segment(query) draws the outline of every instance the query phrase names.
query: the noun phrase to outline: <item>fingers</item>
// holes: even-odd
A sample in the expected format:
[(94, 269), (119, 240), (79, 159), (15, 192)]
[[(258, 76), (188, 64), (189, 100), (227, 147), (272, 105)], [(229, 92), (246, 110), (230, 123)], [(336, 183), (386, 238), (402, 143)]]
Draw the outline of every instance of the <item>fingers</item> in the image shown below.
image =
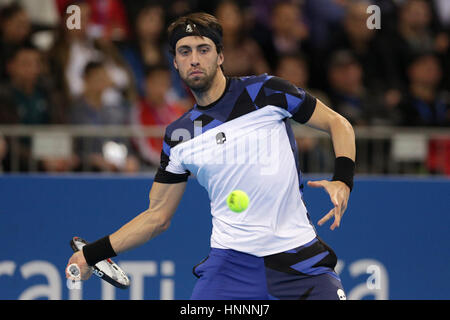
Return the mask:
[(325, 187), (325, 186), (328, 181), (326, 180), (320, 180), (318, 181), (308, 181), (307, 184), (308, 186), (313, 187)]
[(345, 212), (345, 208), (344, 204), (339, 204), (339, 203), (336, 198), (331, 200), (335, 204), (334, 208), (329, 211), (323, 218), (318, 221), (318, 225), (321, 226), (333, 217), (335, 218), (333, 223), (330, 227), (330, 230), (334, 230), (335, 228), (340, 226), (341, 217), (342, 217), (344, 210)]
[[(340, 208), (338, 207), (336, 207), (335, 210), (335, 214), (334, 213), (335, 219), (333, 223), (330, 227), (330, 230), (334, 230), (337, 227), (339, 227), (341, 219)], [(338, 212), (336, 212), (336, 211), (340, 211)]]
[[(67, 279), (76, 280), (86, 280), (91, 276), (92, 272), (92, 268), (87, 265), (82, 255), (81, 251), (77, 251), (79, 252), (74, 253), (70, 259), (66, 267), (66, 273), (65, 271), (66, 277)], [(73, 271), (76, 268), (78, 268), (79, 275), (76, 277), (68, 271), (71, 267)], [(76, 267), (73, 266), (75, 265)]]
[(318, 225), (321, 226), (331, 218), (334, 216), (335, 208), (332, 209), (323, 217), (318, 221)]

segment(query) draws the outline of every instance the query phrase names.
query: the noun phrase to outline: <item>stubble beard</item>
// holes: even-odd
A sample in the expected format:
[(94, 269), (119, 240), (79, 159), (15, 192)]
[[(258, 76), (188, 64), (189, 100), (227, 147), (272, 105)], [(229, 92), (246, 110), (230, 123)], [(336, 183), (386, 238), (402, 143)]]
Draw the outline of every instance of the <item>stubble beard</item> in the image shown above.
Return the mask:
[(182, 79), (189, 88), (195, 93), (201, 94), (207, 91), (211, 88), (213, 81), (217, 73), (217, 68), (213, 70), (212, 70), (210, 74), (206, 73), (206, 69), (203, 77), (195, 77), (189, 78), (189, 77)]

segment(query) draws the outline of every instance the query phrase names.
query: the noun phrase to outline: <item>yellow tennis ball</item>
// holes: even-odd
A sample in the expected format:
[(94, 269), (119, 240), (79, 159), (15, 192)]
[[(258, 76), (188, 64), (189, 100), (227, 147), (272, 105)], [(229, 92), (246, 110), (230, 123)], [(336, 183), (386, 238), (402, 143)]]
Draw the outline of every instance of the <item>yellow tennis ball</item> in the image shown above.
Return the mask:
[(235, 212), (242, 212), (246, 210), (249, 204), (249, 198), (247, 194), (243, 191), (239, 190), (234, 190), (228, 195), (227, 200), (227, 204), (230, 209), (231, 210)]

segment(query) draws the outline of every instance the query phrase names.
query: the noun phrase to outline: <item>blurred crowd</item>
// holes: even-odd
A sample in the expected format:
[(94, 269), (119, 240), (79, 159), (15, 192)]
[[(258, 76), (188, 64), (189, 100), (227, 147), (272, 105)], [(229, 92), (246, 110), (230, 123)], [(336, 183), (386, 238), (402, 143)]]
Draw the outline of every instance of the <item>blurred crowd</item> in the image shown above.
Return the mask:
[[(450, 127), (450, 1), (446, 0), (247, 0), (243, 1), (193, 0), (154, 1), (144, 0), (0, 0), (0, 124), (46, 125), (50, 124), (131, 125), (138, 130), (143, 126), (169, 124), (191, 108), (194, 101), (189, 91), (177, 76), (167, 44), (166, 31), (168, 24), (176, 18), (189, 12), (202, 11), (214, 14), (223, 26), (224, 72), (228, 77), (267, 73), (279, 76), (310, 92), (357, 126), (385, 125), (390, 126)], [(76, 138), (71, 157), (39, 159), (38, 171), (95, 171), (138, 172), (144, 167), (158, 166), (162, 142), (161, 138), (143, 138), (136, 134), (136, 138)], [(30, 171), (28, 160), (32, 151), (30, 138), (19, 138), (19, 171)], [(0, 134), (0, 154), (5, 172), (10, 170), (10, 140)], [(367, 7), (373, 4), (380, 8), (379, 29), (368, 28), (367, 20), (375, 11), (368, 12)], [(312, 139), (298, 140), (299, 148), (306, 153), (314, 151), (317, 142)], [(449, 141), (438, 141), (439, 147), (450, 150)], [(445, 169), (430, 167), (430, 171), (440, 172)], [(79, 27), (75, 15), (80, 14)]]

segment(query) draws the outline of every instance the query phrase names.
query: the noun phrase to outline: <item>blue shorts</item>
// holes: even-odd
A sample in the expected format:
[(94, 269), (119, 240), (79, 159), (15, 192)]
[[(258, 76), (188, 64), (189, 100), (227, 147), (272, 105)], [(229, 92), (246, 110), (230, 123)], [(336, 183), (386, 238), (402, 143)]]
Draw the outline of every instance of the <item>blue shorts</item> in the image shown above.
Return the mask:
[(280, 253), (264, 257), (258, 257), (233, 250), (212, 248), (207, 258), (194, 267), (193, 272), (198, 279), (192, 293), (191, 300), (243, 300), (294, 299), (338, 300), (346, 297), (339, 277), (334, 270), (337, 260), (336, 254), (320, 238), (316, 238), (310, 242), (302, 246)]

